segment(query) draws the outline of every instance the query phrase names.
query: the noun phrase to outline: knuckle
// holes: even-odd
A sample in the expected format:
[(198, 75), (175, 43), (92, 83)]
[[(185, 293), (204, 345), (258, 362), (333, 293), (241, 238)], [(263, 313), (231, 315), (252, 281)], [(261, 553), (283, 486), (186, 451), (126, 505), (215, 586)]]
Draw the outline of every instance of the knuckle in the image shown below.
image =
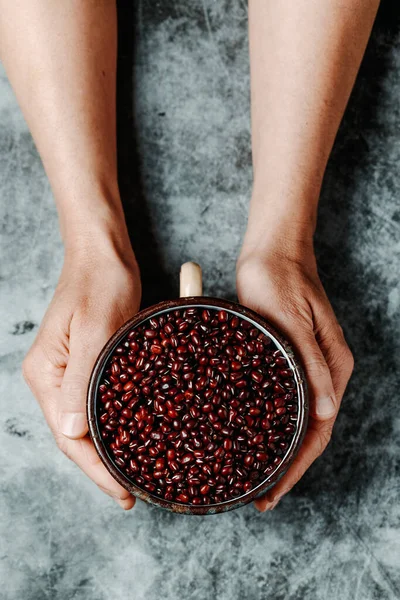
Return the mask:
[(280, 304), (282, 305), (285, 313), (291, 325), (296, 325), (297, 328), (301, 328), (305, 334), (312, 330), (313, 325), (312, 320), (312, 314), (308, 303), (300, 300), (292, 294), (283, 296)]
[(24, 359), (22, 363), (22, 372), (24, 379), (28, 386), (32, 389), (35, 377), (36, 367), (36, 356), (35, 351), (31, 349), (27, 354)]
[[(283, 491), (280, 495), (279, 499), (291, 492), (291, 491), (295, 485), (295, 483), (293, 483)], [(299, 481), (301, 478), (303, 474), (302, 472), (300, 473), (299, 471), (298, 476), (296, 481)]]
[(31, 369), (29, 359), (27, 354), (22, 363), (22, 372), (24, 379), (28, 385), (30, 385), (31, 375)]
[(101, 484), (99, 483), (97, 483), (97, 486), (102, 492), (111, 497), (113, 497), (113, 495), (111, 491), (107, 488)]
[(292, 472), (291, 481), (289, 481), (280, 495), (284, 495), (288, 493), (297, 483), (303, 476), (308, 466), (302, 461), (296, 458), (292, 466)]
[(346, 342), (344, 339), (340, 342), (339, 342), (334, 353), (333, 352), (332, 361), (333, 365), (339, 369), (344, 370), (350, 375), (354, 368), (354, 358), (352, 353)]
[(89, 378), (85, 375), (81, 374), (76, 374), (72, 377), (69, 377), (64, 379), (62, 383), (62, 391), (64, 398), (69, 399), (74, 399), (82, 394), (85, 390), (88, 383)]
[(119, 502), (123, 502), (129, 499), (131, 495), (126, 491), (121, 490), (121, 491), (116, 492), (98, 483), (97, 485), (98, 487), (101, 491)]
[(317, 457), (321, 456), (330, 442), (332, 430), (329, 426), (317, 432), (316, 441), (316, 453)]
[(305, 366), (309, 376), (312, 378), (320, 378), (325, 377), (328, 373), (328, 368), (326, 363), (322, 356), (320, 357), (316, 356), (316, 357), (309, 359), (305, 364)]
[(59, 434), (54, 436), (56, 437), (55, 438), (56, 444), (59, 450), (70, 460), (72, 460), (70, 449), (68, 441), (63, 435)]
[(354, 370), (355, 362), (353, 354), (350, 349), (346, 344), (345, 358), (345, 362), (350, 373)]

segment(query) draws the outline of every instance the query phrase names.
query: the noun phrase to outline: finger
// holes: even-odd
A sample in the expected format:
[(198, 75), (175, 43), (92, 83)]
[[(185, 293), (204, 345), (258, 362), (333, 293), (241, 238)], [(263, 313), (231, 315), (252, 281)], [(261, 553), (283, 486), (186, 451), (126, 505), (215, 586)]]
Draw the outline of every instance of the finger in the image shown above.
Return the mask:
[(71, 439), (78, 439), (84, 437), (88, 430), (86, 411), (86, 400), (87, 390), (92, 369), (100, 351), (113, 332), (99, 327), (94, 324), (90, 328), (87, 324), (71, 323), (70, 337), (69, 358), (62, 382), (58, 416), (59, 429), (63, 435)]
[(24, 378), (32, 393), (40, 403), (41, 392), (51, 387), (59, 388), (61, 384), (64, 373), (67, 360), (67, 356), (58, 346), (54, 340), (50, 339), (45, 335), (39, 334), (36, 339), (25, 358), (22, 364), (22, 370)]
[(315, 418), (321, 420), (330, 420), (336, 415), (339, 407), (329, 367), (315, 337), (312, 314), (283, 312), (275, 302), (271, 302), (268, 310), (259, 308), (259, 312), (277, 326), (292, 343), (303, 365), (309, 390), (310, 402), (310, 414)]
[(60, 433), (58, 429), (58, 425), (59, 407), (62, 402), (62, 395), (61, 388), (42, 384), (37, 391), (37, 397), (42, 408), (43, 412), (56, 440), (58, 446), (63, 453), (80, 467), (84, 473), (88, 475), (100, 489), (112, 497), (127, 511), (135, 505), (135, 498), (116, 481), (107, 470), (101, 461), (92, 443), (88, 437), (76, 440), (72, 440)]
[(313, 462), (322, 454), (330, 440), (331, 433), (334, 420), (330, 423), (317, 421), (311, 419), (308, 428), (307, 433), (298, 454), (289, 468), (287, 472), (277, 484), (264, 496), (254, 501), (256, 508), (262, 512), (273, 509), (284, 495), (286, 495), (301, 478)]
[[(255, 501), (255, 506), (262, 511), (273, 508), (272, 504), (288, 492), (300, 479), (309, 467), (325, 448), (329, 441), (333, 425), (339, 408), (329, 368), (321, 351), (315, 339), (313, 332), (304, 329), (292, 340), (302, 361), (308, 386), (310, 402), (310, 419), (306, 436), (297, 456), (288, 471), (275, 487), (265, 496)], [(293, 324), (289, 330), (294, 331), (298, 330), (298, 324)]]
[(328, 321), (325, 314), (325, 319), (321, 319), (317, 309), (315, 313), (317, 323), (321, 321), (321, 326), (317, 325), (315, 333), (317, 341), (329, 367), (337, 400), (340, 402), (343, 396), (354, 367), (354, 361), (353, 356), (346, 342), (342, 329), (337, 321), (332, 309), (331, 310), (331, 317)]
[(81, 468), (84, 473), (94, 481), (102, 491), (114, 498), (123, 509), (129, 510), (135, 505), (135, 498), (112, 477), (103, 464), (89, 438), (85, 437), (84, 439), (72, 440), (65, 438), (60, 442), (60, 448), (67, 456)]
[(92, 443), (88, 437), (73, 441), (58, 431), (58, 419), (59, 413), (58, 408), (62, 402), (62, 394), (60, 386), (55, 385), (51, 382), (47, 383), (46, 378), (37, 378), (38, 366), (37, 360), (38, 354), (30, 355), (24, 366), (24, 374), (30, 385), (32, 380), (40, 382), (33, 384), (36, 396), (40, 404), (49, 426), (52, 431), (60, 450), (81, 468), (99, 487), (103, 491), (115, 499), (124, 509), (129, 510), (135, 503), (135, 498), (115, 480), (103, 465)]
[(310, 415), (314, 418), (323, 421), (329, 421), (336, 416), (339, 407), (329, 367), (315, 339), (313, 332), (308, 332), (303, 335), (299, 341), (298, 348), (305, 372), (310, 398)]

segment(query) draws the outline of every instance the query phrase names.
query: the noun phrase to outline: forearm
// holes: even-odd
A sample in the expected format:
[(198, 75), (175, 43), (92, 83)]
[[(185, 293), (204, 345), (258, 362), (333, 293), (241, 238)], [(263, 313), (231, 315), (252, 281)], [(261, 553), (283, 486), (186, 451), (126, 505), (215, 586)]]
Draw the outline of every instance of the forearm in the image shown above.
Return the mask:
[(51, 184), (59, 212), (62, 235), (67, 246), (86, 242), (101, 232), (114, 237), (117, 244), (119, 237), (126, 237), (125, 223), (118, 191), (116, 155), (115, 108), (116, 56), (117, 41), (115, 0), (69, 0), (65, 2), (50, 0), (0, 0), (0, 46), (1, 58), (35, 141)]
[(302, 0), (298, 2), (287, 0), (249, 0), (249, 31), (250, 43), (252, 131), (254, 182), (247, 232), (242, 253), (264, 250), (276, 234), (296, 244), (311, 243), (315, 225), (319, 193), (328, 158), (366, 46), (378, 6), (379, 0)]

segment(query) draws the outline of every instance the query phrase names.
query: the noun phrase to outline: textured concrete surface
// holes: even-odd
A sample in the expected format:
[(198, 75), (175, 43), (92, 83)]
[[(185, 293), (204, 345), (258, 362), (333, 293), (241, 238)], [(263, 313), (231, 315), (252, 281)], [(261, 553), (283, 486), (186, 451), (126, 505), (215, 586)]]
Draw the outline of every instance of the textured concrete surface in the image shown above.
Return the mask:
[[(400, 312), (400, 204), (398, 199), (400, 150), (400, 62), (399, 9), (387, 2), (379, 18), (329, 165), (321, 201), (317, 246), (321, 276), (356, 357), (356, 369), (329, 447), (296, 488), (273, 513), (260, 515), (251, 506), (222, 516), (203, 518), (173, 516), (139, 503), (133, 512), (124, 514), (57, 451), (39, 409), (22, 380), (20, 363), (35, 335), (54, 288), (62, 262), (62, 249), (51, 194), (38, 156), (3, 71), (0, 75), (0, 182), (1, 197), (0, 332), (0, 598), (10, 600), (117, 600), (134, 599), (237, 600), (392, 600), (400, 598), (399, 412)], [(142, 0), (134, 9), (124, 8), (121, 23), (119, 107), (121, 184), (131, 229), (144, 274), (145, 302), (177, 294), (177, 272), (181, 261), (194, 257), (205, 266), (206, 293), (234, 297), (234, 264), (244, 229), (251, 182), (246, 7), (244, 0), (151, 2)]]

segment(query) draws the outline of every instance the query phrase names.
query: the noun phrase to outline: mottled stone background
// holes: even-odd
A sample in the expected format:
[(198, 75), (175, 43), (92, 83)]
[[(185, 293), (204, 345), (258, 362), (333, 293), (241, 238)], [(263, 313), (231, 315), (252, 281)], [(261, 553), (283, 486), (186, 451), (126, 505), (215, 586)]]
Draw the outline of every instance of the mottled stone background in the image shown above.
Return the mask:
[[(357, 366), (328, 450), (273, 513), (258, 514), (252, 506), (221, 516), (205, 518), (175, 516), (139, 503), (132, 513), (123, 513), (57, 451), (40, 411), (22, 379), (19, 368), (55, 288), (63, 254), (51, 194), (38, 155), (3, 71), (0, 75), (1, 304), (0, 355), (0, 598), (10, 600), (179, 600), (392, 600), (400, 598), (399, 414), (400, 308), (400, 205), (398, 200), (400, 148), (400, 33), (398, 3), (384, 3), (329, 165), (321, 201), (317, 246), (321, 276), (355, 355)], [(141, 1), (132, 9), (126, 1), (121, 12), (119, 111), (121, 183), (128, 219), (143, 271), (146, 303), (176, 294), (179, 263), (193, 257), (205, 267), (205, 292), (234, 298), (235, 261), (244, 229), (251, 179), (246, 4), (244, 0)]]

